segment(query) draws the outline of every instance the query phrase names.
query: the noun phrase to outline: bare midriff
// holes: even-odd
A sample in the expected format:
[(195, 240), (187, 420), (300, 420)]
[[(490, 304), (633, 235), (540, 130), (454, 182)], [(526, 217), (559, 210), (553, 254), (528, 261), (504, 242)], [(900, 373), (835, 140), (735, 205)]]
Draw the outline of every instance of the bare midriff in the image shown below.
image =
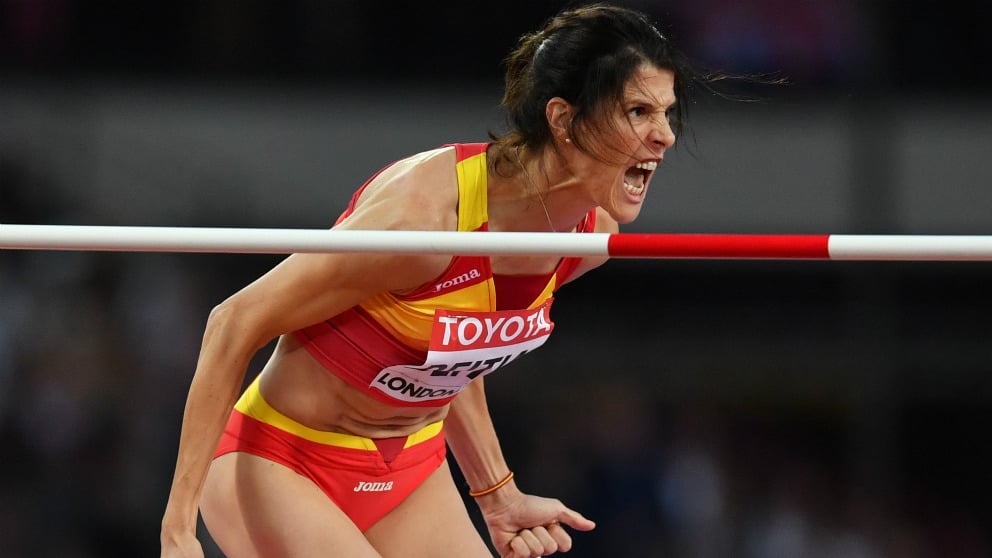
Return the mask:
[(375, 439), (408, 436), (428, 425), (443, 419), (448, 411), (448, 405), (437, 407), (395, 407), (379, 401), (347, 383), (319, 364), (293, 335), (285, 335), (279, 340), (272, 355), (261, 373), (260, 386), (262, 396), (276, 410), (297, 422), (314, 430), (344, 433)]

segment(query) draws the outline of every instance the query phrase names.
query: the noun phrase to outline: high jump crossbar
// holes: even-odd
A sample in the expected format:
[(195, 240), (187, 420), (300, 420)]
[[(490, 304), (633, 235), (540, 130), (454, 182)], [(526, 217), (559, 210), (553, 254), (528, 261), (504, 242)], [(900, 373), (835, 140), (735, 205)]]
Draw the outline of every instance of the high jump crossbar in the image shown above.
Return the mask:
[(769, 259), (931, 261), (992, 261), (992, 236), (970, 235), (706, 234), (604, 233), (582, 234), (507, 232), (468, 233), (440, 231), (401, 231), (262, 228), (162, 227), (0, 224), (0, 249), (19, 250), (159, 252), (267, 254), (355, 252), (444, 254), (451, 255), (511, 255), (604, 256), (618, 258), (713, 259)]

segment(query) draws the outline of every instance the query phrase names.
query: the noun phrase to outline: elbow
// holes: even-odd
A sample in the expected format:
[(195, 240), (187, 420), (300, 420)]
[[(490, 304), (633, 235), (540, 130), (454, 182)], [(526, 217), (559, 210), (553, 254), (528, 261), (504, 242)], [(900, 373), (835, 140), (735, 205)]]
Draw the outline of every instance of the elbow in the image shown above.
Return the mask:
[(211, 344), (221, 348), (232, 354), (241, 354), (249, 360), (259, 349), (270, 341), (272, 336), (266, 334), (259, 321), (252, 311), (242, 304), (235, 295), (212, 308), (207, 318), (204, 335), (204, 345)]

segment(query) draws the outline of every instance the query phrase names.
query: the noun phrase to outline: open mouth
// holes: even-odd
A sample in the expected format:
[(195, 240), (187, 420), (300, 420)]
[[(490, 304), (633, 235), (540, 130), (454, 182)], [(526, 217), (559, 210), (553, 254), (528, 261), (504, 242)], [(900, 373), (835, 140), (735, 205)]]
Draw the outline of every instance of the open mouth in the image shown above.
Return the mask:
[(634, 166), (628, 169), (624, 178), (624, 189), (633, 196), (639, 196), (643, 194), (646, 188), (647, 183), (652, 173), (657, 169), (658, 161), (645, 161), (638, 163)]

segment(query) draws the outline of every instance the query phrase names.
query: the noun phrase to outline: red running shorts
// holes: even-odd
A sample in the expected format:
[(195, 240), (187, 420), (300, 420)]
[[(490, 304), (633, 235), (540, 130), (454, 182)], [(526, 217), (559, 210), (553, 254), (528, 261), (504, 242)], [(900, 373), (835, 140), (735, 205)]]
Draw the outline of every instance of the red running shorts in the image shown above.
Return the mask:
[(407, 437), (376, 440), (353, 435), (315, 430), (298, 423), (275, 410), (262, 398), (256, 378), (238, 401), (221, 438), (215, 457), (232, 452), (243, 452), (258, 456), (286, 466), (315, 483), (364, 532), (398, 505), (445, 461), (446, 448), (442, 422), (433, 423)]

